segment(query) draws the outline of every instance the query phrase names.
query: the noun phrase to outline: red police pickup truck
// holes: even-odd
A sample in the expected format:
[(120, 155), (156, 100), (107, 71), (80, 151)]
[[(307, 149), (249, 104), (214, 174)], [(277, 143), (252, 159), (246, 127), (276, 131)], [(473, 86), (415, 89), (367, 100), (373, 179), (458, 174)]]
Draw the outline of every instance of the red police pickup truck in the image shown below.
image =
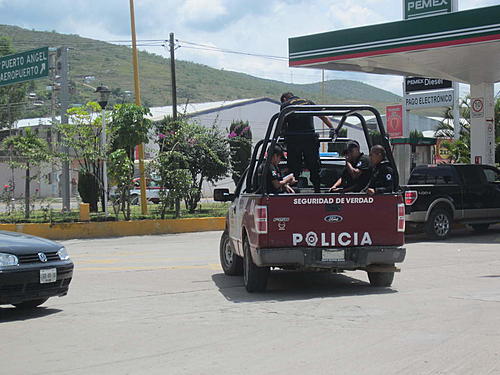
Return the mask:
[[(244, 275), (244, 283), (248, 292), (265, 291), (270, 268), (341, 272), (348, 270), (365, 270), (372, 285), (386, 287), (391, 286), (396, 270), (395, 263), (403, 262), (406, 252), (404, 247), (405, 209), (401, 193), (394, 193), (372, 196), (362, 193), (326, 193), (336, 178), (330, 178), (342, 168), (343, 158), (335, 157), (322, 157), (322, 193), (315, 193), (305, 172), (299, 180), (295, 194), (267, 194), (266, 184), (256, 171), (269, 168), (270, 155), (265, 155), (269, 145), (271, 150), (281, 141), (280, 133), (287, 116), (296, 115), (341, 117), (336, 130), (337, 135), (348, 117), (356, 117), (367, 134), (367, 145), (371, 146), (365, 119), (360, 113), (375, 114), (389, 160), (396, 171), (390, 147), (378, 111), (372, 107), (352, 106), (325, 106), (309, 105), (304, 106), (289, 106), (271, 119), (266, 138), (255, 145), (250, 165), (238, 185), (234, 194), (230, 194), (228, 189), (215, 189), (214, 196), (215, 201), (231, 201), (225, 227), (220, 244), (220, 256), (222, 268), (227, 275)], [(333, 137), (319, 140), (330, 143), (343, 140)], [(323, 176), (331, 176), (327, 180)]]

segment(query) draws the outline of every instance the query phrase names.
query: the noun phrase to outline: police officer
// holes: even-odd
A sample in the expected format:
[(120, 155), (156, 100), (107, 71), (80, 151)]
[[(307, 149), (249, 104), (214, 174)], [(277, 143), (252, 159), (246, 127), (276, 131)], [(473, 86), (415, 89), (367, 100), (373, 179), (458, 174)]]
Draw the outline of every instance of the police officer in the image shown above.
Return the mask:
[(352, 140), (347, 143), (346, 148), (343, 153), (346, 159), (346, 166), (341, 176), (330, 189), (331, 192), (359, 192), (366, 187), (370, 179), (371, 173), (370, 162), (369, 158), (360, 151), (360, 147), (358, 141)]
[[(302, 172), (302, 163), (304, 162), (305, 166), (310, 172), (310, 179), (313, 184), (315, 192), (320, 193), (320, 177), (319, 173), (320, 169), (319, 142), (314, 126), (314, 120), (312, 116), (299, 115), (295, 114), (288, 117), (285, 124), (284, 135), (287, 146), (287, 151), (288, 167), (297, 180)], [(282, 94), (280, 99), (281, 103), (281, 110), (291, 105), (315, 105), (312, 101), (300, 98), (290, 92)], [(324, 123), (331, 129), (334, 127), (331, 122), (326, 116), (319, 116)]]
[(364, 190), (369, 195), (394, 192), (395, 188), (394, 184), (395, 180), (394, 172), (390, 164), (386, 159), (386, 150), (380, 145), (376, 145), (371, 148), (369, 155), (373, 169), (373, 173), (367, 186)]
[[(268, 149), (268, 157), (271, 157), (271, 159), (268, 170), (265, 177), (266, 179), (266, 193), (271, 194), (278, 194), (283, 192), (288, 193), (295, 193), (295, 191), (289, 186), (298, 182), (294, 179), (293, 174), (283, 177), (279, 168), (279, 163), (283, 160), (285, 160), (283, 149), (277, 144), (274, 149)], [(262, 177), (262, 172), (264, 167), (264, 163), (259, 167), (258, 174), (261, 179)]]

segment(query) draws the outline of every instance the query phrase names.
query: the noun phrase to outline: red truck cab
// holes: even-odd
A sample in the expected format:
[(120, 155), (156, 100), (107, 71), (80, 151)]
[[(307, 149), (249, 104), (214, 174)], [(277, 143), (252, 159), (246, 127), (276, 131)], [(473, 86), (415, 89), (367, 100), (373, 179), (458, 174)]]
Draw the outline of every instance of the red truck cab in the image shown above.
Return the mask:
[[(268, 168), (267, 146), (281, 142), (280, 129), (287, 115), (301, 111), (313, 115), (329, 115), (342, 117), (336, 130), (337, 134), (349, 116), (360, 118), (360, 126), (366, 127), (365, 118), (358, 114), (363, 111), (374, 112), (382, 124), (379, 113), (372, 107), (316, 106), (290, 106), (272, 118), (266, 137), (256, 145), (249, 168), (239, 183), (233, 195), (226, 189), (215, 189), (214, 199), (218, 201), (232, 201), (227, 216), (225, 230), (221, 238), (220, 257), (223, 270), (228, 275), (243, 275), (246, 289), (250, 292), (264, 291), (271, 268), (341, 272), (349, 270), (365, 270), (372, 285), (386, 287), (391, 285), (396, 271), (395, 263), (403, 262), (406, 252), (404, 247), (405, 209), (402, 196), (399, 192), (370, 196), (365, 193), (327, 193), (331, 183), (331, 175), (339, 172), (343, 159), (322, 157), (322, 172), (322, 176), (330, 175), (330, 181), (322, 181), (322, 193), (315, 193), (310, 183), (297, 188), (297, 194), (268, 194), (265, 190), (265, 183), (257, 178), (257, 168)], [(388, 158), (395, 167), (389, 145), (382, 126), (381, 131), (387, 144)], [(327, 142), (342, 141), (335, 139), (320, 139)], [(371, 146), (370, 140), (367, 136), (367, 144)]]

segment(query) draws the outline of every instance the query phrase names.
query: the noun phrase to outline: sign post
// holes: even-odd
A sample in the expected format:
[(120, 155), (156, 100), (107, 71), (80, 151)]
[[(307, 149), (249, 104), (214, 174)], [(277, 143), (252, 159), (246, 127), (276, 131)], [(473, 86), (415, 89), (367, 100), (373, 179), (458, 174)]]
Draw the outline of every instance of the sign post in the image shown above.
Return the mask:
[(37, 49), (0, 57), (0, 86), (8, 85), (32, 80), (49, 76), (48, 47), (44, 47)]

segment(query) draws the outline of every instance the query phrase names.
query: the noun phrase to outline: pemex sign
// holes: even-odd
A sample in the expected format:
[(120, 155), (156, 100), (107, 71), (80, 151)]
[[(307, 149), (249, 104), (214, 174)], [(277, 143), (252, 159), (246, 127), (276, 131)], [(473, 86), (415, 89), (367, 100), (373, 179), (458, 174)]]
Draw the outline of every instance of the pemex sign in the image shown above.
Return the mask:
[(403, 4), (404, 6), (404, 19), (410, 19), (415, 18), (435, 15), (443, 13), (447, 13), (452, 12), (452, 4), (453, 0), (404, 0)]
[(47, 77), (49, 73), (48, 47), (47, 47), (37, 49), (0, 57), (0, 86), (8, 85), (40, 78)]

